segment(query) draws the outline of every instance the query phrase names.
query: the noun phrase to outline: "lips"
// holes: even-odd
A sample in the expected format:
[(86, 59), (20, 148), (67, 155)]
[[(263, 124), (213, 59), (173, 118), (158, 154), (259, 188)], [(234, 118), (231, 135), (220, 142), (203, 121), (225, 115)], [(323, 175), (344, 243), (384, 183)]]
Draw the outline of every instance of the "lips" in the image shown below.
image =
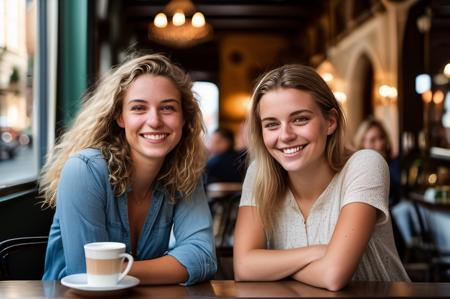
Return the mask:
[(144, 138), (144, 139), (156, 141), (160, 141), (166, 138), (169, 134), (167, 133), (144, 133), (139, 135)]
[(301, 145), (299, 146), (283, 148), (281, 150), (284, 154), (291, 155), (296, 153), (300, 151), (301, 150), (302, 150), (307, 146), (305, 145)]

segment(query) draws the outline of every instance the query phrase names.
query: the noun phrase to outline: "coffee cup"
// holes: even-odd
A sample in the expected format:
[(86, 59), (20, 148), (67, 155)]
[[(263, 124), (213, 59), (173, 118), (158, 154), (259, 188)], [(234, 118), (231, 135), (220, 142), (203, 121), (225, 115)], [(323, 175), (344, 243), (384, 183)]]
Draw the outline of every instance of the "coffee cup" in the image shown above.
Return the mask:
[[(127, 275), (131, 268), (134, 260), (130, 254), (125, 253), (126, 244), (115, 242), (96, 242), (90, 243), (84, 245), (86, 263), (87, 281), (88, 285), (101, 287), (114, 286), (116, 285)], [(128, 262), (126, 269), (121, 271), (125, 258)]]

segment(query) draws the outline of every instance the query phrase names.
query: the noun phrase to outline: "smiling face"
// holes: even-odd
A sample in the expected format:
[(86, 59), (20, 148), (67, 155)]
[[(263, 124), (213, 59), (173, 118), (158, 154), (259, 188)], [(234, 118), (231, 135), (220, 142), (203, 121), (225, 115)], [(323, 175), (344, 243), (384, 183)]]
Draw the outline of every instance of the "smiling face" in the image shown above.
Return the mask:
[(261, 121), (263, 138), (266, 148), (272, 157), (288, 172), (302, 172), (306, 170), (313, 171), (320, 168), (328, 163), (325, 156), (325, 150), (328, 135), (333, 134), (336, 128), (336, 119), (332, 112), (330, 118), (325, 118), (319, 107), (315, 102), (310, 93), (300, 90), (291, 88), (270, 90), (261, 97), (259, 104), (259, 113)]
[(165, 158), (175, 147), (181, 139), (184, 122), (181, 101), (182, 101), (180, 93), (172, 81), (165, 77), (148, 74), (144, 74), (136, 78), (130, 85), (123, 98), (122, 112), (120, 116), (117, 120), (118, 125), (125, 129), (125, 136), (131, 150), (131, 156), (134, 163), (144, 163), (149, 161), (162, 164)]
[(385, 157), (389, 156), (388, 155), (387, 148), (387, 144), (386, 137), (383, 133), (380, 128), (376, 126), (372, 126), (366, 133), (364, 137), (362, 147), (368, 149), (372, 149), (377, 151)]

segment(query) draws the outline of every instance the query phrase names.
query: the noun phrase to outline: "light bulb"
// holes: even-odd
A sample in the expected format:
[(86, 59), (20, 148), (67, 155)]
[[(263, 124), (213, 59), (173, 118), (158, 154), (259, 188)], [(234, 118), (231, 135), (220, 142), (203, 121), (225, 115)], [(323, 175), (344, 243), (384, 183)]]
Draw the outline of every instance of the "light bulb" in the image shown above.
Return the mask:
[(383, 97), (389, 97), (391, 93), (391, 89), (390, 86), (386, 85), (382, 85), (380, 86), (378, 91), (380, 96)]
[(444, 72), (443, 70), (444, 75), (445, 75), (450, 78), (450, 63), (447, 63), (444, 68)]
[(434, 93), (433, 97), (433, 101), (435, 104), (439, 104), (443, 102), (444, 98), (444, 94), (442, 90), (438, 90)]
[(155, 16), (154, 21), (154, 25), (159, 28), (165, 28), (167, 26), (168, 22), (166, 15), (163, 13), (159, 13)]
[(345, 103), (347, 100), (347, 96), (344, 92), (340, 91), (337, 91), (333, 92), (333, 93), (337, 101), (341, 103)]
[(181, 26), (184, 25), (185, 21), (185, 16), (182, 10), (177, 10), (174, 15), (173, 14), (172, 21), (173, 25), (177, 26)]
[(433, 97), (432, 91), (430, 90), (428, 90), (422, 93), (422, 98), (425, 103), (430, 103), (432, 101)]
[(327, 72), (322, 75), (323, 80), (327, 82), (327, 83), (332, 81), (334, 78), (334, 77), (331, 73)]
[(206, 22), (205, 21), (204, 15), (200, 12), (196, 12), (193, 16), (192, 19), (192, 23), (193, 27), (195, 27), (199, 28), (204, 26)]

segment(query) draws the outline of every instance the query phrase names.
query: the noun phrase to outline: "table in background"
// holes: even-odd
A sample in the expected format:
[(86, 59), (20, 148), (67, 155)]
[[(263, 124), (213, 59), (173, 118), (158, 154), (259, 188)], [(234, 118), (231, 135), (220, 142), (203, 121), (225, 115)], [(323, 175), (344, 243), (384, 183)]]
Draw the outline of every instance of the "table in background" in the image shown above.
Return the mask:
[[(231, 280), (214, 280), (187, 287), (177, 285), (167, 286), (139, 286), (122, 293), (115, 298), (127, 298), (214, 298), (220, 297), (235, 298), (276, 298), (299, 297), (319, 298), (328, 297), (351, 298), (391, 298), (395, 297), (422, 298), (450, 297), (450, 283), (410, 283), (396, 282), (392, 283), (386, 282), (354, 282), (340, 292), (331, 292), (294, 281), (264, 282), (235, 282)], [(0, 281), (0, 295), (1, 299), (24, 298), (82, 298), (87, 297), (76, 293), (72, 290), (61, 285), (59, 281)]]

